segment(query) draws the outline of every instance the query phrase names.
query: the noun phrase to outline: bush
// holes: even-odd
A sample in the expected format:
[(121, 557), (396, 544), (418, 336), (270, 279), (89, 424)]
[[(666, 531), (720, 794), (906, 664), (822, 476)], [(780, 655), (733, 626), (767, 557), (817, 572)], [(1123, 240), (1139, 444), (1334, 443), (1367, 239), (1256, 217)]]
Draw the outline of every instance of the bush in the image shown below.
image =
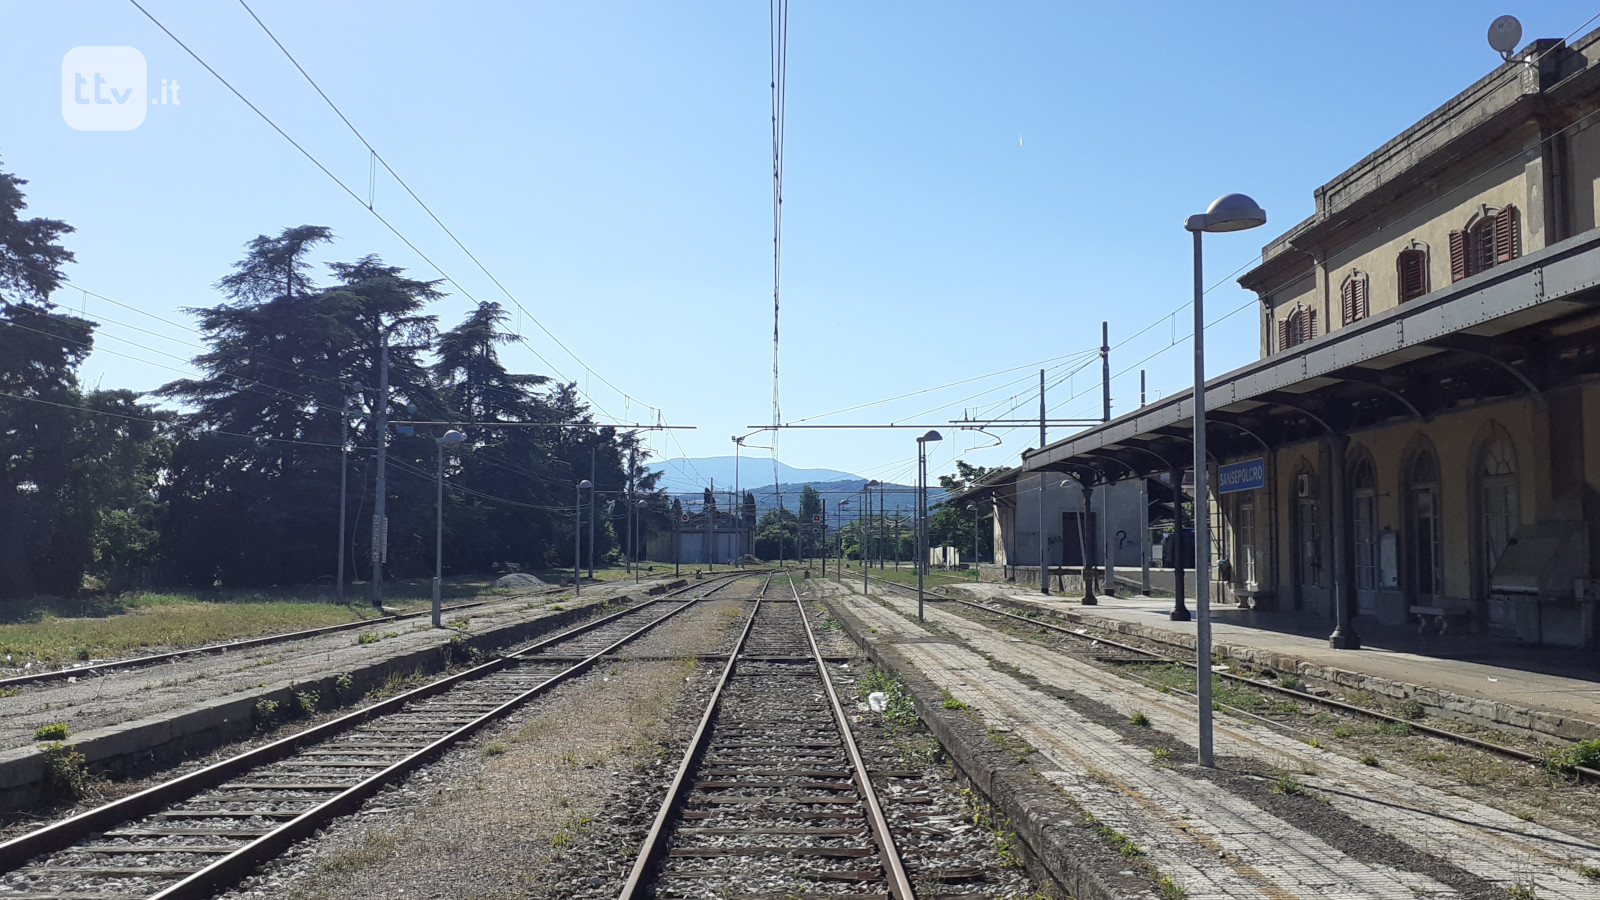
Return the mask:
[(276, 721), (279, 705), (276, 701), (263, 697), (257, 701), (252, 710), (252, 716), (255, 726), (259, 729), (266, 729), (272, 727)]
[(64, 723), (55, 723), (38, 727), (34, 734), (35, 741), (60, 741), (66, 739), (69, 733), (68, 726)]
[(1569, 765), (1593, 769), (1600, 769), (1600, 739), (1590, 739), (1578, 743), (1569, 749), (1566, 754)]
[(55, 793), (63, 797), (76, 800), (84, 796), (87, 792), (91, 782), (84, 755), (76, 751), (75, 747), (55, 741), (43, 749), (46, 782)]
[(1400, 707), (1400, 715), (1405, 718), (1414, 720), (1423, 718), (1424, 714), (1424, 707), (1420, 702), (1414, 699), (1410, 699), (1402, 703)]

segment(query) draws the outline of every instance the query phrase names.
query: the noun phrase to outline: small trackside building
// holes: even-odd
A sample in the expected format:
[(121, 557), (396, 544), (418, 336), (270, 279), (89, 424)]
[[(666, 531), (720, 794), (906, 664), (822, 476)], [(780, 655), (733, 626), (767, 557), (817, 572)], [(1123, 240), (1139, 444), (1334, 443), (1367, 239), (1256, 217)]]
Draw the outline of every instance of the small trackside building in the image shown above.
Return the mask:
[[(1302, 610), (1340, 626), (1342, 646), (1358, 645), (1361, 627), (1375, 624), (1490, 633), (1541, 645), (1594, 646), (1600, 575), (1600, 121), (1600, 37), (1600, 30), (1572, 42), (1539, 40), (1315, 192), (1315, 213), (1264, 247), (1261, 263), (1239, 280), (1260, 297), (1260, 359), (1206, 383), (1212, 495), (1212, 558), (1232, 561), (1222, 596), (1263, 609)], [(1193, 395), (1184, 392), (1023, 456), (1024, 473), (1060, 473), (1088, 486), (1190, 469)]]

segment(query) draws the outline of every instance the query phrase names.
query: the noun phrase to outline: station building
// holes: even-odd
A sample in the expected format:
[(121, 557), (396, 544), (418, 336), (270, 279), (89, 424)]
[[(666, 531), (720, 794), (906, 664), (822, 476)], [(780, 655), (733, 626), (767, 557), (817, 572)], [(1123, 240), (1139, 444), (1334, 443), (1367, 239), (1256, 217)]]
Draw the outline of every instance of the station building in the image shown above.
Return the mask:
[[(1600, 575), (1600, 101), (1599, 30), (1574, 41), (1539, 40), (1314, 192), (1316, 213), (1265, 245), (1260, 264), (1239, 280), (1259, 296), (1260, 359), (1207, 382), (1213, 557), (1232, 562), (1221, 595), (1230, 602), (1327, 617), (1335, 646), (1358, 646), (1361, 629), (1376, 624), (1495, 634), (1543, 645), (1594, 646)], [(1172, 396), (1025, 455), (1017, 480), (1060, 475), (1088, 486), (1124, 483), (1192, 467), (1193, 391)]]

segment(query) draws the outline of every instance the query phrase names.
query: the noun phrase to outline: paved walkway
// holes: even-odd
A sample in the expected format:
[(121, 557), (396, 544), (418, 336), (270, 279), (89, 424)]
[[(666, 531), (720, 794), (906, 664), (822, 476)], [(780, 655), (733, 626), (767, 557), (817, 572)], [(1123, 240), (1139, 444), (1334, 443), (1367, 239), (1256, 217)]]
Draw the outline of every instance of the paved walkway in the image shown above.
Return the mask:
[[(1325, 621), (1283, 613), (1259, 613), (1226, 605), (1213, 610), (1213, 645), (1233, 656), (1316, 677), (1331, 675), (1344, 686), (1369, 688), (1393, 697), (1419, 694), (1424, 702), (1469, 713), (1520, 727), (1544, 723), (1549, 733), (1575, 738), (1600, 736), (1600, 679), (1531, 671), (1530, 665), (1551, 666), (1551, 657), (1561, 657), (1559, 667), (1574, 672), (1585, 658), (1600, 659), (1600, 653), (1560, 651), (1475, 640), (1452, 641), (1437, 635), (1416, 635), (1413, 629), (1373, 631), (1362, 636), (1361, 650), (1333, 650), (1328, 644)], [(1102, 598), (1097, 606), (1084, 606), (1075, 598), (1047, 597), (1009, 585), (986, 584), (960, 587), (960, 592), (999, 598), (1080, 619), (1085, 624), (1155, 637), (1193, 647), (1196, 623), (1170, 621), (1173, 600), (1143, 596)], [(1541, 723), (1528, 723), (1518, 709), (1541, 715)], [(1474, 708), (1474, 702), (1507, 705), (1516, 709)], [(1435, 655), (1458, 652), (1471, 658)]]
[[(1193, 745), (1197, 721), (1187, 698), (1138, 690), (1118, 676), (1051, 649), (1022, 641), (934, 605), (927, 608), (928, 629), (915, 622), (915, 601), (896, 592), (867, 598), (830, 584), (826, 589), (938, 686), (969, 705), (989, 728), (1017, 733), (1045, 758), (1035, 761), (1043, 776), (1107, 825), (1129, 836), (1193, 900), (1232, 898), (1401, 898), (1457, 896), (1457, 891), (1404, 861), (1359, 859), (1330, 842), (1337, 839), (1289, 823), (1186, 766), (1169, 766), (1059, 699), (991, 666), (985, 657), (1000, 658), (1042, 684), (1096, 701), (1124, 715), (1143, 712), (1153, 729)], [(1575, 866), (1600, 864), (1600, 845), (1426, 785), (1414, 772), (1374, 768), (1271, 731), (1222, 717), (1215, 728), (1218, 755), (1252, 757), (1289, 772), (1337, 810), (1419, 857), (1440, 861), (1504, 890), (1521, 885), (1540, 898), (1600, 898), (1600, 885), (1576, 873)]]

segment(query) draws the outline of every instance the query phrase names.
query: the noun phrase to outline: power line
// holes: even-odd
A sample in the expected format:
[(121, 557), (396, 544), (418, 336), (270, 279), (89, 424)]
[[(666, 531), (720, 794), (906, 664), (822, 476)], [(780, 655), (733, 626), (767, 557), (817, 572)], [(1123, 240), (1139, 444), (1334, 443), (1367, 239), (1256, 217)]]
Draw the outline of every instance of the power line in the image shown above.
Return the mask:
[[(506, 287), (433, 211), (353, 124), (284, 45), (244, 0), (239, 0), (240, 4), (257, 24), (360, 142), (367, 148), (376, 162), (381, 165), (451, 240), (508, 299), (542, 331), (586, 371), (625, 398), (632, 399), (629, 395), (585, 363), (535, 316)], [(554, 366), (535, 351), (537, 356), (554, 370)], [(520, 340), (532, 350), (532, 346), (519, 336)]]
[[(350, 197), (365, 208), (372, 215), (388, 230), (429, 266), (433, 268), (441, 277), (445, 281), (453, 285), (460, 294), (475, 304), (481, 304), (474, 295), (456, 280), (394, 225), (374, 208), (366, 202), (348, 185), (331, 171), (309, 151), (295, 140), (269, 116), (253, 103), (238, 89), (200, 56), (200, 55), (181, 40), (167, 27), (136, 0), (129, 0), (129, 2), (171, 39), (192, 58), (251, 110), (259, 118), (275, 131), (318, 169), (322, 172)], [(508, 293), (507, 294), (520, 311), (532, 318), (532, 317), (516, 298)], [(541, 355), (534, 351), (537, 356), (559, 374), (559, 370)], [(589, 401), (597, 408), (604, 412), (604, 408), (590, 397)], [(585, 369), (605, 381), (605, 379), (585, 365)], [(527, 345), (527, 341), (519, 336), (519, 340), (532, 351), (531, 345)], [(575, 356), (572, 357), (582, 365), (582, 361)], [(567, 380), (565, 376), (561, 376), (563, 380)], [(607, 417), (611, 417), (609, 413), (605, 413)]]

